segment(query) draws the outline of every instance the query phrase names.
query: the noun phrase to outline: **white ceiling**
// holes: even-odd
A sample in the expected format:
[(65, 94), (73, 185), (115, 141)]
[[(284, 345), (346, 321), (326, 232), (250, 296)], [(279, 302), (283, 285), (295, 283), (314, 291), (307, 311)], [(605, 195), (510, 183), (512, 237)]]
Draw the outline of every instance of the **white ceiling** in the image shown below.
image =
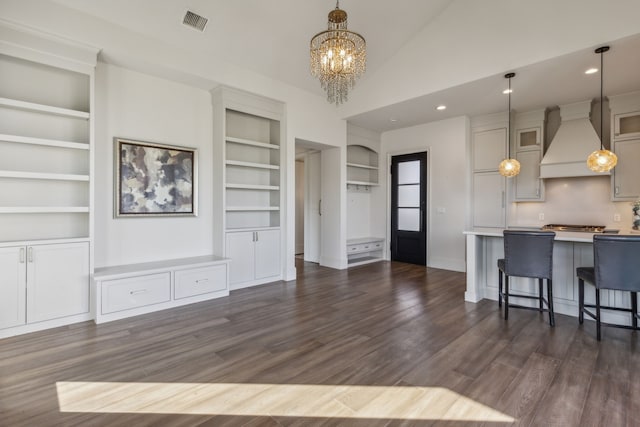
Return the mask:
[[(95, 17), (124, 32), (134, 32), (147, 38), (208, 59), (219, 58), (219, 63), (230, 63), (322, 96), (319, 82), (309, 74), (308, 57), (309, 41), (313, 35), (326, 29), (328, 12), (336, 5), (330, 0), (108, 0), (51, 0), (56, 3)], [(363, 81), (380, 69), (396, 52), (452, 4), (455, 0), (401, 0), (387, 1), (343, 0), (340, 5), (349, 15), (349, 29), (363, 35), (367, 41), (368, 69)], [(507, 82), (500, 74), (370, 111), (347, 118), (354, 124), (381, 132), (461, 115), (473, 115), (506, 110), (506, 99), (501, 93)], [(592, 47), (578, 52), (514, 70), (512, 105), (517, 112), (599, 97), (599, 74), (585, 76), (584, 69), (599, 65), (599, 59)], [(611, 51), (605, 55), (605, 96), (640, 89), (640, 34), (610, 43)], [(210, 19), (205, 32), (201, 33), (182, 25), (182, 18), (188, 9)], [(438, 113), (434, 107), (445, 103), (448, 109)], [(113, 52), (102, 52), (107, 58)]]

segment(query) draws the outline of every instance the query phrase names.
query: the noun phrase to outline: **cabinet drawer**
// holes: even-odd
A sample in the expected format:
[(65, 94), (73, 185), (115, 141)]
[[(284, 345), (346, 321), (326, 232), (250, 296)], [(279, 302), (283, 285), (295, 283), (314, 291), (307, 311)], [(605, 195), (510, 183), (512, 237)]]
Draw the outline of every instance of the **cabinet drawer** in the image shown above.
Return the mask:
[(177, 299), (189, 297), (217, 291), (225, 290), (227, 288), (226, 279), (226, 265), (219, 265), (208, 267), (177, 271), (175, 273), (175, 281), (174, 298)]
[(382, 249), (382, 244), (381, 240), (376, 242), (371, 242), (356, 244), (352, 244), (347, 246), (347, 254), (352, 254), (380, 250)]
[(102, 284), (101, 313), (106, 314), (129, 309), (165, 302), (170, 301), (170, 291), (171, 287), (170, 272), (139, 276), (128, 278), (104, 281)]

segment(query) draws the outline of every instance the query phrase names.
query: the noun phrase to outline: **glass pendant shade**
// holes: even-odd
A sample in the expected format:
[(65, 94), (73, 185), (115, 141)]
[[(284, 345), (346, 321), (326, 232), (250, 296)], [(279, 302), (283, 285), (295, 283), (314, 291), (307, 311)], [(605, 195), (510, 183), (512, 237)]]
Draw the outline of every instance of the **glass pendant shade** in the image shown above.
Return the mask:
[(611, 151), (604, 149), (594, 151), (590, 154), (587, 160), (587, 165), (589, 169), (595, 172), (600, 172), (600, 173), (609, 171), (615, 167), (617, 163), (617, 158), (616, 154)]
[(504, 77), (508, 79), (509, 83), (508, 89), (502, 93), (508, 94), (508, 108), (507, 112), (508, 116), (508, 124), (507, 133), (508, 137), (507, 144), (507, 158), (500, 162), (498, 170), (501, 175), (505, 177), (513, 177), (519, 174), (521, 166), (519, 161), (510, 157), (511, 137), (511, 92), (512, 94), (511, 85), (511, 80), (515, 75), (515, 73), (507, 73)]
[(515, 159), (508, 158), (503, 160), (499, 165), (499, 172), (502, 176), (509, 177), (517, 176), (520, 172), (520, 162)]

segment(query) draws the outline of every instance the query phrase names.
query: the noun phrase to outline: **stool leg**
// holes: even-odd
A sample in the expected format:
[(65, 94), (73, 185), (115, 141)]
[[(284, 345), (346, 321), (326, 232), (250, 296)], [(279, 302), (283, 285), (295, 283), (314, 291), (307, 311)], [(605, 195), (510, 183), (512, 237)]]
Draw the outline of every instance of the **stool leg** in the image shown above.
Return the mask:
[(550, 326), (555, 326), (555, 319), (553, 305), (552, 283), (552, 279), (547, 279), (547, 286), (548, 306), (549, 316)]
[(584, 280), (580, 277), (578, 281), (579, 289), (579, 323), (583, 325), (584, 319)]
[(636, 329), (638, 328), (638, 324), (637, 313), (638, 309), (637, 300), (637, 292), (631, 292), (631, 296), (632, 316), (632, 326)]
[(600, 289), (596, 287), (596, 294), (595, 292), (596, 302), (596, 318), (597, 340), (601, 342), (601, 322), (600, 315), (601, 317), (600, 308)]
[(543, 279), (539, 279), (539, 311), (542, 312), (543, 310)]
[(498, 293), (499, 301), (499, 308), (503, 307), (502, 306), (503, 290), (503, 275), (502, 270), (499, 269), (499, 295)]
[(509, 297), (509, 277), (506, 273), (505, 275), (505, 279), (504, 298), (504, 305), (505, 307), (504, 312), (505, 312), (504, 316), (505, 320), (508, 320)]

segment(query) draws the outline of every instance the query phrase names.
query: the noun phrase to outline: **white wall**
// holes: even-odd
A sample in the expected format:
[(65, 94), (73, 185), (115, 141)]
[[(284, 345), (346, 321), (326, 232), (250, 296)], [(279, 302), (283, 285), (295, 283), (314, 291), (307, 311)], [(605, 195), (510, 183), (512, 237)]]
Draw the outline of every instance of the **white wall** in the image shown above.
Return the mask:
[[(213, 159), (212, 154), (212, 119), (210, 94), (206, 91), (99, 62), (96, 74), (96, 83), (95, 218), (95, 267), (201, 255), (212, 253), (212, 200), (211, 191)], [(197, 217), (141, 218), (114, 218), (114, 137), (193, 147), (198, 149), (198, 202), (199, 212)]]
[[(428, 150), (428, 243), (427, 266), (465, 272), (465, 241), (463, 233), (465, 225), (466, 181), (466, 157), (465, 148), (467, 143), (469, 122), (465, 116), (388, 132), (382, 134), (381, 170), (385, 171), (381, 184), (385, 200), (376, 200), (373, 215), (372, 227), (376, 230), (387, 230), (390, 222), (388, 201), (389, 158), (394, 154), (423, 151)], [(437, 213), (437, 208), (443, 208), (445, 213)]]

